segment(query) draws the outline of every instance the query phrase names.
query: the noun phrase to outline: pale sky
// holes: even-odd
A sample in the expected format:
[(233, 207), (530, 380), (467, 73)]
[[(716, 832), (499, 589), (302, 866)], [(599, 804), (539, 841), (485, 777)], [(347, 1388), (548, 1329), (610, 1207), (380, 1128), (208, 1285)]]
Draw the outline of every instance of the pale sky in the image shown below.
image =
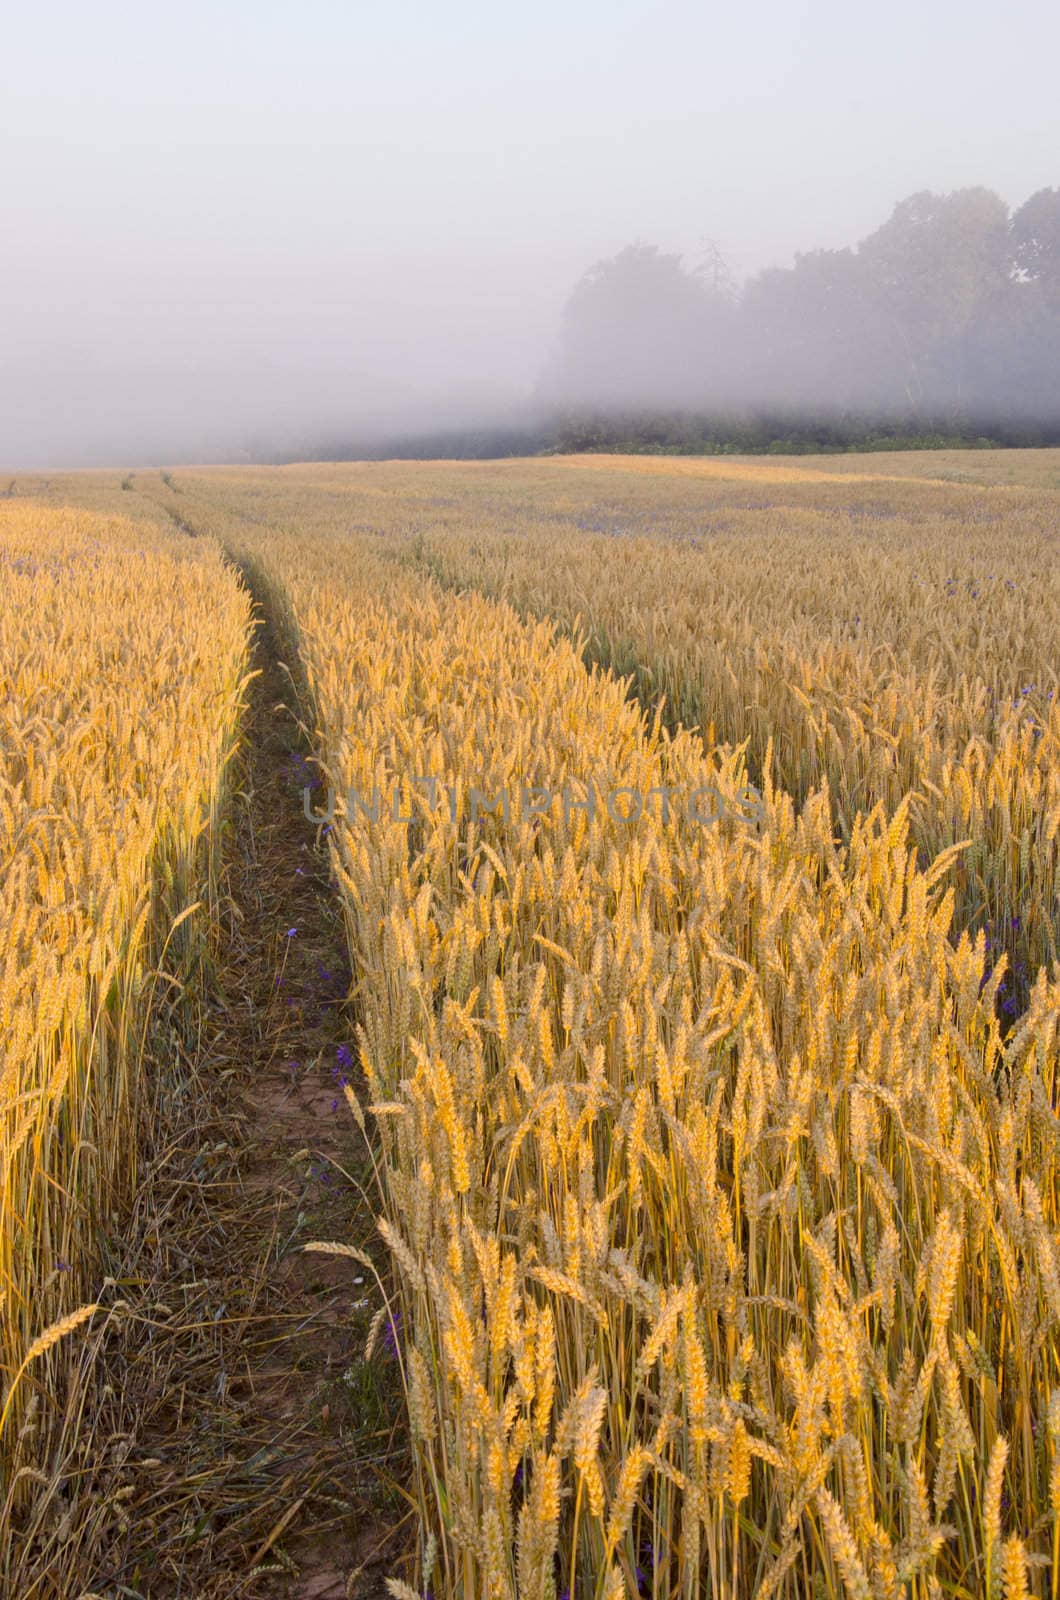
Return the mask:
[(855, 243), (910, 192), (988, 185), (1014, 206), (1060, 179), (1060, 7), (1043, 1), (893, 0), (884, 8), (827, 0), (698, 6), (685, 0), (544, 0), (517, 8), (474, 0), (439, 3), (184, 3), (174, 7), (24, 1), (8, 8), (0, 49), (0, 464), (16, 467), (230, 456), (255, 434), (354, 430), (363, 423), (496, 412), (530, 390), (573, 282), (595, 261), (640, 238), (695, 258), (700, 240), (713, 237), (740, 277), (814, 247)]

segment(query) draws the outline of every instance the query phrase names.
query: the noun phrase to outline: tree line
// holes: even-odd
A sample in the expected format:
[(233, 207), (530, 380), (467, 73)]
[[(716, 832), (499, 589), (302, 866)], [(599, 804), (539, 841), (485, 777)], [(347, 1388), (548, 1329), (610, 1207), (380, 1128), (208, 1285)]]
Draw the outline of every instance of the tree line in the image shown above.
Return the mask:
[(592, 268), (574, 288), (565, 309), (557, 345), (540, 381), (537, 401), (559, 448), (823, 448), (857, 445), (1060, 442), (1060, 189), (1041, 189), (1014, 212), (988, 188), (971, 188), (944, 195), (920, 192), (900, 202), (883, 225), (854, 247), (801, 253), (790, 268), (764, 270), (737, 290), (716, 250), (696, 268), (650, 244), (636, 243)]

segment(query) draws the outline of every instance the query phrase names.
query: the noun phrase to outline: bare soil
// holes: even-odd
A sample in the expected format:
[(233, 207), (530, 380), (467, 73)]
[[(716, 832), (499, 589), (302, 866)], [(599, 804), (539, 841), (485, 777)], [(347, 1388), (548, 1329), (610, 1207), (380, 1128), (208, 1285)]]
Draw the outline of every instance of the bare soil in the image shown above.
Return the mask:
[(370, 1271), (351, 1260), (302, 1250), (310, 1240), (338, 1240), (367, 1249), (385, 1276), (384, 1251), (376, 1235), (369, 1159), (343, 1096), (344, 1079), (356, 1084), (356, 1056), (343, 928), (322, 842), (302, 812), (302, 786), (314, 781), (273, 631), (266, 619), (258, 627), (245, 729), (223, 849), (223, 899), (216, 958), (193, 1040), (184, 1026), (160, 1029), (153, 1142), (133, 1211), (115, 1228), (110, 1317), (85, 1346), (83, 1382), (69, 1398), (68, 1425), (55, 1450), (55, 1468), (19, 1535), (17, 1594), (34, 1600), (376, 1600), (409, 1541), (408, 1473), (400, 1378), (393, 1338), (381, 1337), (370, 1361), (363, 1358), (367, 1331), (383, 1297)]

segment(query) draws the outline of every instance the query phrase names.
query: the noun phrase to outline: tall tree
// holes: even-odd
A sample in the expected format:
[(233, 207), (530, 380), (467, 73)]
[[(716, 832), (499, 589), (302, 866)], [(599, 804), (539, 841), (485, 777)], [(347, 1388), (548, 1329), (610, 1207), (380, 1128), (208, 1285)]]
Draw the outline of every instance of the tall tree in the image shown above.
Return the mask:
[(1014, 265), (1022, 280), (1042, 283), (1060, 290), (1060, 188), (1045, 188), (1034, 194), (1013, 215), (1010, 232)]
[(904, 385), (909, 404), (938, 403), (942, 391), (961, 386), (959, 343), (983, 305), (1002, 299), (1010, 279), (1010, 254), (1007, 205), (986, 188), (971, 188), (942, 196), (921, 191), (898, 204), (888, 221), (859, 245), (857, 255), (870, 295), (890, 327), (904, 370)]
[(595, 265), (574, 288), (563, 315), (558, 348), (542, 383), (546, 397), (562, 402), (612, 408), (694, 404), (714, 389), (718, 342), (727, 324), (725, 296), (712, 290), (701, 274), (687, 271), (679, 254), (666, 254), (654, 246), (638, 243)]
[(767, 269), (746, 285), (741, 306), (741, 348), (745, 378), (743, 393), (753, 403), (836, 412), (865, 404), (869, 392), (882, 401), (887, 393), (884, 370), (892, 349), (856, 254), (851, 249), (814, 251), (798, 255), (791, 269)]

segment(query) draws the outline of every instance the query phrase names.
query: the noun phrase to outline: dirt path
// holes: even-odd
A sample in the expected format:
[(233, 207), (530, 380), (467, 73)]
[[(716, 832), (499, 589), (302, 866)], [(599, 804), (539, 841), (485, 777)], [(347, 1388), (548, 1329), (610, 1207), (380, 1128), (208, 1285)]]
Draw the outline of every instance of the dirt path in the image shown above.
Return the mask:
[(302, 811), (302, 785), (311, 781), (271, 628), (259, 627), (246, 740), (224, 855), (227, 902), (220, 963), (197, 1048), (183, 1063), (180, 1092), (127, 1232), (120, 1292), (129, 1305), (106, 1338), (110, 1445), (91, 1465), (103, 1520), (80, 1531), (92, 1576), (84, 1589), (107, 1600), (267, 1600), (368, 1600), (384, 1593), (385, 1559), (407, 1534), (401, 1396), (392, 1344), (384, 1337), (367, 1363), (363, 1345), (381, 1297), (369, 1274), (352, 1261), (301, 1251), (306, 1241), (338, 1239), (367, 1248), (379, 1259), (364, 1153), (342, 1094), (342, 1081), (356, 1076), (343, 931), (324, 856)]

